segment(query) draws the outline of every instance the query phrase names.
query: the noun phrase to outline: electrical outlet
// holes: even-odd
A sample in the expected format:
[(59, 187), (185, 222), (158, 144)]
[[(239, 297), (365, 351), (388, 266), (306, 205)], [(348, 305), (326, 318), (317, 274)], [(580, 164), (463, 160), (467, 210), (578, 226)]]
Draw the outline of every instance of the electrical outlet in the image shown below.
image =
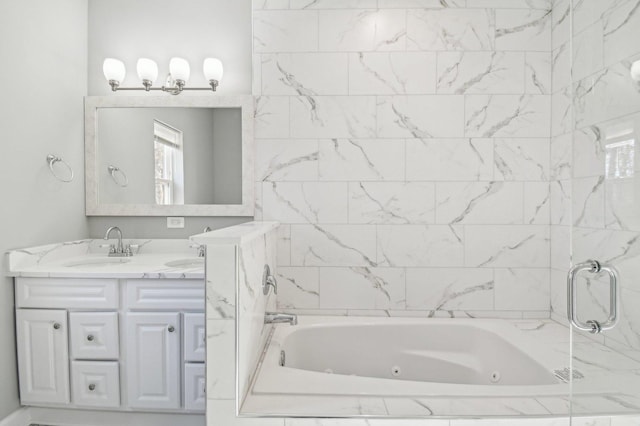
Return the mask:
[(183, 217), (167, 217), (167, 228), (184, 228), (185, 226), (185, 218)]

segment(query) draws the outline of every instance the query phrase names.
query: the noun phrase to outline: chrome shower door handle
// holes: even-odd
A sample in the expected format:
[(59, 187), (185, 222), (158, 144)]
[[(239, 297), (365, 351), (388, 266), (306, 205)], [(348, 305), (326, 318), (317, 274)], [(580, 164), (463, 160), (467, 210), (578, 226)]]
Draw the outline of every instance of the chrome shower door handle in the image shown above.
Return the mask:
[[(607, 265), (603, 265), (599, 262), (594, 260), (590, 260), (575, 265), (569, 270), (567, 278), (567, 311), (568, 319), (574, 327), (582, 331), (587, 331), (594, 334), (614, 328), (618, 321), (618, 272), (614, 267)], [(601, 323), (595, 320), (590, 320), (583, 322), (578, 319), (576, 306), (577, 302), (577, 278), (580, 273), (585, 271), (593, 274), (601, 272), (605, 272), (609, 277), (610, 302), (609, 317), (605, 322)]]

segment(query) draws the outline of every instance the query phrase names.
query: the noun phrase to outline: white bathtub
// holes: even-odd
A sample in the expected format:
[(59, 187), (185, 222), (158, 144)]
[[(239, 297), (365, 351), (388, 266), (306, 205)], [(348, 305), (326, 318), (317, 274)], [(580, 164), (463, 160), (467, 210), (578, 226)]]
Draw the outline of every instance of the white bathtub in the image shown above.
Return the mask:
[(501, 396), (567, 395), (568, 385), (555, 377), (554, 370), (566, 368), (569, 362), (566, 356), (547, 349), (505, 320), (462, 319), (361, 318), (355, 317), (300, 317), (298, 326), (280, 325), (276, 326), (257, 370), (252, 389), (253, 394), (344, 395), (373, 396)]

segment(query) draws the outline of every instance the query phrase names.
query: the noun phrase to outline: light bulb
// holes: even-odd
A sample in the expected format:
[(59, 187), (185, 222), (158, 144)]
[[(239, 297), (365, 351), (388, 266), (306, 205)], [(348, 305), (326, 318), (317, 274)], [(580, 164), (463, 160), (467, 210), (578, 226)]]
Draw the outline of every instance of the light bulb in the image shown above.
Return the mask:
[(630, 69), (630, 74), (632, 79), (637, 82), (640, 82), (640, 59), (639, 61), (635, 61), (632, 65)]
[(138, 76), (143, 83), (146, 81), (151, 85), (155, 82), (158, 76), (158, 67), (156, 63), (152, 60), (145, 58), (139, 58), (137, 62), (137, 70)]
[(171, 58), (169, 66), (171, 75), (174, 80), (180, 80), (184, 82), (188, 81), (190, 74), (190, 68), (189, 63), (184, 59), (176, 57)]
[(114, 81), (119, 84), (123, 81), (126, 74), (126, 70), (125, 66), (123, 62), (117, 59), (111, 58), (106, 58), (103, 63), (103, 71), (105, 78), (109, 81)]
[(206, 79), (208, 81), (214, 80), (218, 82), (222, 81), (223, 73), (223, 67), (222, 63), (219, 59), (215, 58), (205, 58), (203, 65), (203, 72)]

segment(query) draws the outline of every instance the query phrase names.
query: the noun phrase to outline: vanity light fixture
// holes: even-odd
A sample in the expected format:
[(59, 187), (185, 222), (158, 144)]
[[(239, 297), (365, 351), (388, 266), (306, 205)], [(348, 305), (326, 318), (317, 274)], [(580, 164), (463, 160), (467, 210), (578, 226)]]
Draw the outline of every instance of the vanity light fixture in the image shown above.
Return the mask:
[(121, 82), (123, 81), (126, 74), (126, 69), (123, 62), (114, 58), (105, 58), (103, 65), (103, 72), (113, 92), (120, 90), (143, 90), (147, 91), (158, 90), (177, 95), (186, 90), (209, 90), (216, 91), (223, 74), (223, 66), (221, 60), (214, 58), (205, 58), (203, 65), (203, 72), (205, 77), (208, 81), (210, 87), (185, 87), (190, 75), (190, 67), (189, 62), (182, 58), (175, 57), (170, 59), (169, 68), (169, 74), (166, 81), (166, 85), (159, 87), (152, 87), (158, 76), (158, 66), (153, 60), (146, 58), (142, 58), (138, 59), (136, 68), (143, 87), (120, 87)]

